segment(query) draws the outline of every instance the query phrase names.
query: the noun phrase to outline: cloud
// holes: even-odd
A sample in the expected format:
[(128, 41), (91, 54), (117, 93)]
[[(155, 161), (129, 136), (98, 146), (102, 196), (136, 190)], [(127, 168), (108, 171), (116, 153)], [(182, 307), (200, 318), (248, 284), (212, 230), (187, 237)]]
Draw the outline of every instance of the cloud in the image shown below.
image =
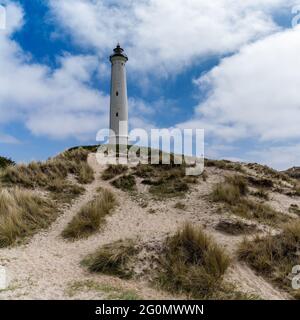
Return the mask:
[[(189, 121), (177, 125), (181, 127), (205, 128), (207, 137), (211, 140), (209, 148), (217, 149), (213, 145), (237, 145), (240, 152), (245, 159), (265, 162), (277, 168), (285, 168), (298, 162), (300, 150), (298, 142), (300, 137), (299, 125), (300, 121), (300, 62), (299, 58), (300, 46), (300, 26), (277, 33), (251, 44), (245, 46), (236, 54), (223, 60), (220, 64), (204, 75), (194, 81), (201, 91), (206, 91), (208, 97), (195, 108), (195, 113)], [(245, 152), (250, 146), (255, 151)], [(266, 143), (270, 146), (276, 143), (276, 147), (265, 147)]]
[(204, 86), (208, 91), (208, 98), (197, 107), (195, 116), (190, 122), (181, 125), (204, 127), (210, 135), (229, 141), (234, 141), (249, 137), (256, 138), (260, 141), (283, 141), (289, 139), (300, 139), (299, 125), (300, 119), (300, 93), (299, 89), (300, 83), (300, 62), (298, 53), (300, 52), (300, 27), (278, 33), (241, 49), (239, 53), (229, 58), (223, 60), (221, 64), (195, 81), (201, 90)]
[(17, 144), (21, 142), (16, 138), (10, 135), (6, 134), (0, 133), (0, 144)]
[(84, 137), (94, 137), (99, 128), (105, 125), (108, 120), (109, 102), (109, 97), (93, 87), (92, 80), (97, 71), (100, 64), (96, 56), (86, 55), (71, 56), (67, 54), (57, 58), (59, 67), (53, 70), (45, 65), (34, 63), (12, 38), (13, 33), (23, 25), (23, 12), (21, 6), (6, 1), (8, 27), (4, 32), (0, 32), (0, 111), (0, 125), (15, 122), (22, 122), (33, 134), (46, 136), (58, 139), (73, 137), (80, 139)]
[(271, 16), (277, 11), (290, 6), (296, 1), (270, 0), (248, 0), (244, 1), (224, 0), (209, 1), (205, 0), (146, 0), (116, 1), (94, 0), (48, 0), (54, 16), (64, 31), (70, 34), (78, 44), (87, 47), (93, 48), (104, 57), (119, 40), (126, 48), (130, 57), (130, 67), (142, 72), (149, 71), (163, 75), (180, 70), (186, 66), (197, 62), (208, 55), (222, 55), (234, 52), (244, 45), (267, 35), (279, 29)]

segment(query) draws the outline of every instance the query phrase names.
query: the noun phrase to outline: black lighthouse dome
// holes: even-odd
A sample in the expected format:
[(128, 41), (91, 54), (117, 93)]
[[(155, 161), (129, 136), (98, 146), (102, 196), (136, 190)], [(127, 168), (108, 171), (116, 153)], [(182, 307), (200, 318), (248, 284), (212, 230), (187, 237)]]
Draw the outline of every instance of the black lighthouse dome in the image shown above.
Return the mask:
[(115, 52), (110, 56), (110, 60), (114, 57), (122, 57), (128, 61), (128, 57), (127, 56), (124, 52), (124, 49), (122, 48), (121, 47), (119, 43), (118, 43), (116, 48), (113, 51)]

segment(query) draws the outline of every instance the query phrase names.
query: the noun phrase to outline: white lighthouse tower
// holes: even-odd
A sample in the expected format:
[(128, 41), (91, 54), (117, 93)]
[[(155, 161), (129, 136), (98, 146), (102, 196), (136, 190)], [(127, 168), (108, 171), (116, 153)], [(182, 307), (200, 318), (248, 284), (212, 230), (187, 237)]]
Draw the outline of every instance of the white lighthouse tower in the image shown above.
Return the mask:
[(110, 136), (110, 144), (128, 145), (128, 104), (127, 91), (126, 70), (125, 66), (128, 58), (119, 44), (118, 44), (110, 58), (112, 66), (111, 77), (111, 89), (110, 112), (110, 128), (115, 134)]

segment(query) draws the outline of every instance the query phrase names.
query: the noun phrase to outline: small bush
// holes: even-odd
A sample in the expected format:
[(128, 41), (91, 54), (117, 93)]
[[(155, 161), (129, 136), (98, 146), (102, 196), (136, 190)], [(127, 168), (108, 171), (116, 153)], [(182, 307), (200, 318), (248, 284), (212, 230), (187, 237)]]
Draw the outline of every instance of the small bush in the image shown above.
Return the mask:
[(121, 278), (125, 278), (127, 279), (131, 277), (133, 273), (133, 266), (129, 265), (132, 257), (137, 253), (137, 249), (135, 248), (135, 244), (131, 239), (126, 241), (118, 241), (104, 246), (98, 250), (93, 254), (87, 257), (82, 263), (87, 266), (90, 272), (94, 272), (117, 276)]
[(172, 292), (186, 293), (194, 298), (208, 298), (221, 287), (222, 278), (229, 265), (229, 259), (224, 250), (220, 248), (207, 236), (203, 232), (200, 228), (193, 227), (187, 224), (173, 236), (167, 239), (164, 248), (164, 252), (161, 258), (158, 279), (158, 283), (164, 288)]
[(109, 165), (105, 170), (102, 175), (102, 179), (105, 180), (110, 180), (119, 175), (125, 173), (128, 169), (128, 167), (123, 165)]
[(105, 221), (105, 217), (109, 214), (116, 204), (115, 196), (111, 192), (107, 190), (103, 190), (101, 194), (97, 196), (94, 200), (83, 206), (77, 215), (70, 222), (62, 233), (62, 236), (67, 239), (76, 240), (76, 239), (85, 238), (98, 231)]
[(248, 176), (247, 179), (250, 184), (256, 187), (263, 188), (272, 188), (274, 185), (273, 181), (269, 179), (265, 178), (257, 178), (250, 176)]
[(48, 227), (57, 217), (59, 213), (51, 201), (40, 198), (29, 191), (22, 190), (18, 188), (12, 189), (2, 189), (0, 192), (0, 248), (2, 248), (13, 244), (19, 240), (32, 235), (40, 229)]
[(244, 170), (241, 164), (240, 163), (236, 163), (226, 160), (213, 160), (205, 159), (205, 166), (208, 167), (214, 167), (225, 170), (229, 170), (239, 172), (244, 172)]
[(81, 167), (79, 171), (78, 178), (79, 179), (77, 179), (80, 184), (88, 184), (94, 181), (94, 172), (92, 168), (86, 163), (84, 162)]
[(115, 187), (124, 191), (131, 191), (135, 190), (136, 186), (136, 180), (134, 176), (132, 175), (124, 175), (114, 180), (110, 183)]
[(231, 184), (225, 183), (220, 183), (215, 186), (211, 195), (212, 196), (212, 200), (216, 202), (224, 202), (230, 205), (233, 205), (237, 203), (240, 199), (241, 195), (238, 187)]
[(300, 221), (286, 225), (281, 234), (274, 236), (269, 236), (265, 238), (261, 238), (257, 237), (254, 241), (244, 241), (240, 246), (238, 253), (240, 259), (246, 262), (255, 270), (281, 288), (284, 289), (296, 297), (300, 295), (300, 290), (292, 290), (291, 285), (291, 281), (289, 276), (294, 266), (300, 264), (299, 252), (300, 236)]

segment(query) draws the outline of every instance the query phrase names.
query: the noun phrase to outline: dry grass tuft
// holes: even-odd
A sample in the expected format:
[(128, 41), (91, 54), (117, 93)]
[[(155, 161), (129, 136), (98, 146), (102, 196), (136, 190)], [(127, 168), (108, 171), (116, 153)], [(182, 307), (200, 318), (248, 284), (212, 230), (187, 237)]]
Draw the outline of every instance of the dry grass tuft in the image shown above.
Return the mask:
[(94, 200), (83, 206), (79, 212), (71, 221), (67, 226), (62, 233), (62, 236), (67, 239), (74, 240), (78, 239), (85, 238), (98, 231), (105, 221), (105, 217), (110, 214), (112, 210), (116, 204), (116, 200), (114, 194), (107, 190), (102, 190), (100, 195), (97, 196)]
[[(94, 173), (87, 163), (88, 151), (81, 149), (77, 149), (72, 151), (67, 151), (61, 154), (56, 157), (45, 162), (33, 162), (27, 165), (19, 165), (7, 167), (1, 174), (1, 179), (4, 184), (8, 186), (12, 186), (16, 185), (31, 189), (40, 188), (52, 192), (55, 199), (69, 200), (75, 197), (81, 193), (83, 189), (81, 189), (74, 184), (66, 180), (69, 174), (74, 175), (79, 183), (86, 184), (92, 182), (94, 178)], [(63, 196), (65, 192), (68, 196), (67, 197)]]
[(240, 259), (247, 262), (253, 269), (278, 286), (296, 297), (300, 297), (300, 290), (292, 290), (291, 283), (291, 277), (290, 277), (293, 267), (300, 264), (299, 248), (300, 248), (300, 221), (294, 222), (285, 226), (281, 234), (274, 236), (269, 236), (265, 238), (261, 238), (257, 237), (254, 241), (244, 241), (240, 246), (238, 253)]
[(229, 265), (229, 259), (224, 250), (219, 247), (200, 229), (187, 224), (173, 236), (167, 239), (165, 245), (164, 252), (161, 258), (158, 279), (158, 283), (165, 289), (171, 292), (181, 293), (185, 293), (194, 298), (208, 298), (221, 288), (223, 276)]
[(117, 165), (109, 165), (105, 171), (103, 172), (102, 177), (103, 180), (110, 180), (117, 176), (126, 172), (127, 170), (128, 172), (128, 167), (123, 165), (119, 165), (121, 164)]
[(135, 247), (135, 243), (131, 240), (125, 240), (119, 241), (106, 245), (99, 249), (93, 254), (87, 257), (83, 262), (84, 265), (88, 266), (89, 271), (94, 272), (117, 276), (121, 278), (125, 278), (127, 279), (131, 277), (133, 273), (132, 265), (130, 265), (131, 258), (137, 253), (137, 249)]
[(2, 248), (11, 245), (24, 238), (32, 235), (40, 229), (48, 227), (50, 223), (56, 219), (59, 213), (51, 201), (47, 200), (47, 201), (35, 195), (31, 192), (17, 188), (11, 189), (4, 189), (0, 191), (0, 247)]
[(130, 174), (131, 175), (124, 175), (112, 181), (111, 184), (115, 187), (124, 191), (132, 191), (136, 189), (136, 180), (134, 176)]
[(281, 223), (287, 222), (291, 219), (286, 215), (278, 212), (272, 209), (269, 205), (259, 202), (255, 202), (251, 200), (246, 198), (248, 191), (247, 182), (243, 177), (239, 176), (235, 176), (231, 177), (227, 177), (224, 183), (220, 183), (216, 185), (211, 195), (212, 200), (218, 202), (222, 202), (226, 204), (228, 210), (230, 210), (233, 214), (249, 219), (254, 219), (259, 222), (274, 226)]

